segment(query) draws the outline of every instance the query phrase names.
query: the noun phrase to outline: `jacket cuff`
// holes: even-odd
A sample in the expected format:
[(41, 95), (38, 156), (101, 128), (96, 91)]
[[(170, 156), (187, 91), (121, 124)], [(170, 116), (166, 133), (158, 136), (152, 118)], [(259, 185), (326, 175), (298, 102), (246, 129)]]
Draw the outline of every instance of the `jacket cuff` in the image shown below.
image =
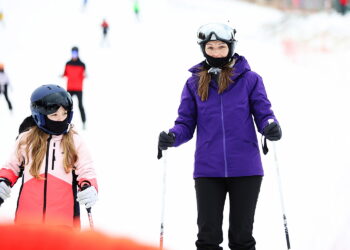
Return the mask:
[(98, 187), (96, 179), (88, 179), (84, 178), (79, 180), (78, 181), (78, 186), (81, 190), (81, 186), (82, 188), (84, 184), (88, 184), (90, 186), (94, 186), (97, 191), (98, 191)]

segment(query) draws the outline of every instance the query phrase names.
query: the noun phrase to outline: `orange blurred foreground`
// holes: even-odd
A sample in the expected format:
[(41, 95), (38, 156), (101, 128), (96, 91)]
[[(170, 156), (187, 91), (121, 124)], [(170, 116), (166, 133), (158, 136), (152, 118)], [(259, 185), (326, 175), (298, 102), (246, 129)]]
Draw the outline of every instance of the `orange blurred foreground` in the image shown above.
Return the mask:
[(14, 225), (0, 225), (0, 248), (5, 250), (17, 250), (21, 249), (32, 250), (39, 250), (43, 249), (52, 250), (95, 250), (99, 249), (104, 250), (110, 250), (114, 249), (123, 250), (157, 250), (158, 248), (136, 242), (133, 240), (126, 238), (111, 237), (98, 232), (90, 231), (80, 231), (66, 227), (56, 227), (41, 225), (30, 226), (18, 225)]

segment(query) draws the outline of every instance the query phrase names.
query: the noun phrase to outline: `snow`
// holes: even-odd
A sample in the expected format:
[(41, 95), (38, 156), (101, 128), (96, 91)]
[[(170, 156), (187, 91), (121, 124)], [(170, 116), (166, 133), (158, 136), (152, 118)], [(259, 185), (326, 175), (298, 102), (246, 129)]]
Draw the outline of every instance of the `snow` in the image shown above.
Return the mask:
[[(350, 107), (349, 34), (350, 16), (341, 16), (334, 12), (328, 12), (305, 15), (298, 13), (288, 13), (235, 0), (164, 0), (140, 1), (140, 21), (133, 14), (133, 1), (90, 0), (84, 9), (83, 1), (61, 0), (1, 0), (0, 8), (4, 13), (4, 22), (0, 24), (0, 61), (4, 63), (12, 84), (9, 95), (14, 107), (13, 114), (8, 111), (4, 98), (0, 96), (0, 166), (5, 162), (12, 149), (19, 124), (29, 114), (29, 97), (34, 88), (42, 84), (54, 83), (65, 86), (65, 79), (60, 78), (66, 61), (70, 59), (70, 47), (77, 45), (80, 49), (80, 58), (86, 63), (88, 76), (85, 82), (84, 101), (87, 118), (87, 129), (83, 131), (76, 98), (74, 124), (87, 142), (95, 160), (99, 184), (99, 200), (92, 210), (94, 224), (98, 230), (114, 235), (124, 235), (157, 245), (159, 241), (162, 191), (162, 161), (157, 161), (157, 138), (160, 131), (171, 127), (176, 117), (182, 88), (189, 75), (188, 69), (202, 59), (195, 35), (198, 27), (204, 23), (229, 21), (237, 30), (237, 52), (245, 56), (253, 69), (263, 77), (269, 98), (283, 129), (283, 139), (276, 143), (285, 205), (292, 249), (344, 250), (350, 248), (349, 186), (347, 180), (350, 173), (348, 151), (350, 143), (348, 107)], [(193, 249), (197, 231), (194, 183), (192, 177), (195, 139), (178, 148), (169, 150), (167, 158), (167, 179), (164, 244), (169, 249)], [(265, 175), (256, 211), (254, 234), (259, 250), (286, 249), (281, 207), (273, 154), (269, 153), (263, 160)], [(19, 186), (17, 183), (11, 196), (0, 209), (0, 221), (13, 220)], [(110, 31), (107, 43), (103, 43), (100, 25), (104, 17), (110, 23)], [(224, 241), (222, 245), (227, 250), (228, 205), (224, 215)], [(82, 209), (83, 228), (88, 228), (88, 219)]]

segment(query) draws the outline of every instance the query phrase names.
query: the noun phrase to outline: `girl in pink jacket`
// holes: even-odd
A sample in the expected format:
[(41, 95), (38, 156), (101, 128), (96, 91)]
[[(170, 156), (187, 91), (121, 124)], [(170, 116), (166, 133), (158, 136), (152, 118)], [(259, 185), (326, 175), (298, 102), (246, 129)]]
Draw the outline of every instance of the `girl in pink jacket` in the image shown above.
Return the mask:
[(73, 227), (80, 227), (79, 212), (79, 203), (88, 208), (94, 205), (97, 200), (97, 183), (93, 162), (87, 149), (80, 137), (71, 127), (73, 113), (72, 109), (73, 105), (70, 94), (61, 87), (54, 85), (43, 85), (33, 92), (31, 98), (31, 108), (32, 116), (25, 119), (20, 128), (20, 134), (17, 139), (15, 149), (7, 163), (0, 170), (0, 205), (10, 194), (11, 188), (21, 176), (22, 184), (18, 198), (15, 222), (21, 224), (36, 224), (40, 223)]

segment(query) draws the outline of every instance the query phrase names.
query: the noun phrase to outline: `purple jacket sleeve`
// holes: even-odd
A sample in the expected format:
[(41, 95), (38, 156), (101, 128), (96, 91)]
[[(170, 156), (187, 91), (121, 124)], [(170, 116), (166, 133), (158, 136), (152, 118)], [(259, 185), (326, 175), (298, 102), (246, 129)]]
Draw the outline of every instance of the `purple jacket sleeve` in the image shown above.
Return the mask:
[(249, 98), (250, 106), (252, 114), (253, 114), (256, 125), (259, 132), (262, 133), (264, 128), (269, 124), (269, 120), (271, 119), (275, 122), (278, 123), (271, 108), (271, 104), (267, 97), (267, 96), (263, 82), (262, 78), (258, 75), (256, 73), (256, 79), (250, 91)]
[(181, 97), (181, 102), (178, 111), (178, 117), (175, 122), (175, 126), (169, 130), (171, 132), (175, 134), (175, 141), (174, 146), (178, 146), (190, 140), (193, 136), (197, 123), (197, 110), (194, 95), (189, 86), (188, 81), (184, 87)]

